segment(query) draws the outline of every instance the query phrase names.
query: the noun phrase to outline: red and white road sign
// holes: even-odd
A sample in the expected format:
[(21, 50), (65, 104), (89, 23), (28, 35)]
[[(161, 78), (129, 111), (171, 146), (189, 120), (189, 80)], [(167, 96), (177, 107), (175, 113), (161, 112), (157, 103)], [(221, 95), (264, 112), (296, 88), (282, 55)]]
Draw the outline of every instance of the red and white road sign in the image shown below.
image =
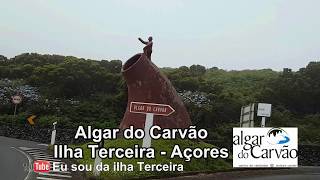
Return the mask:
[(20, 104), (22, 101), (22, 97), (18, 95), (14, 95), (16, 96), (12, 96), (12, 102), (15, 104)]
[(141, 113), (145, 114), (150, 113), (156, 115), (168, 116), (176, 111), (169, 105), (163, 104), (150, 103), (138, 102), (131, 102), (130, 105), (130, 112), (133, 113)]

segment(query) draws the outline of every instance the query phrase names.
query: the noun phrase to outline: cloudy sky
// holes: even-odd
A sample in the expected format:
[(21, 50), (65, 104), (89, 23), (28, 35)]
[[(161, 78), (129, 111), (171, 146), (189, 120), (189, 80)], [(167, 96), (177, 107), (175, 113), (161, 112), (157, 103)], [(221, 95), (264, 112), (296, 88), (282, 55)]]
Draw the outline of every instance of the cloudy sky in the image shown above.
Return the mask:
[(10, 57), (26, 52), (35, 52), (45, 54), (61, 54), (93, 59), (120, 59), (124, 61), (142, 50), (142, 45), (137, 41), (137, 37), (147, 38), (151, 34), (154, 38), (153, 61), (161, 67), (178, 67), (184, 65), (200, 64), (209, 67), (217, 67), (225, 69), (254, 69), (271, 68), (279, 71), (284, 67), (296, 69), (304, 66), (310, 61), (320, 60), (320, 0), (314, 0), (178, 0), (43, 0), (0, 0), (0, 54)]

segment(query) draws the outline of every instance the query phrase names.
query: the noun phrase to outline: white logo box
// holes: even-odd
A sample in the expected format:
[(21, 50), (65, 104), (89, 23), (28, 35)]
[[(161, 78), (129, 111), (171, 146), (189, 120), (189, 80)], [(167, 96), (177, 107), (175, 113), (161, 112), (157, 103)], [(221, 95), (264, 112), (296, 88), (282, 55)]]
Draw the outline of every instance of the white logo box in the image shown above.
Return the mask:
[(298, 129), (295, 127), (271, 128), (233, 128), (233, 167), (255, 168), (264, 167), (262, 168), (268, 167), (272, 168), (281, 167), (298, 167)]

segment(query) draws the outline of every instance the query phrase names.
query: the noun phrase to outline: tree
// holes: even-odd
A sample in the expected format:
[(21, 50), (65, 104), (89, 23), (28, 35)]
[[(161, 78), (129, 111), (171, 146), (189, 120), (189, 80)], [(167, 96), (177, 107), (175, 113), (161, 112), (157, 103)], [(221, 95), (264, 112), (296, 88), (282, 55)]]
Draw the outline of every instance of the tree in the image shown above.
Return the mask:
[(201, 76), (205, 74), (206, 70), (207, 69), (203, 66), (199, 65), (194, 65), (190, 66), (190, 71), (193, 76)]

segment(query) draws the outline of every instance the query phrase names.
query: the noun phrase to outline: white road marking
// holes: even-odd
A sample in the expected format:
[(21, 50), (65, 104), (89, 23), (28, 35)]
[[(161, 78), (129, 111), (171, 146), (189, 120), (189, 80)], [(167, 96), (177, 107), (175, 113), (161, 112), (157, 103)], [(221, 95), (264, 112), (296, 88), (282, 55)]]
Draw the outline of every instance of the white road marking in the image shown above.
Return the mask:
[(53, 158), (54, 157), (48, 154), (42, 154), (32, 153), (28, 153), (32, 155), (32, 156), (43, 157)]
[(39, 155), (41, 156), (37, 155), (33, 155), (31, 154), (32, 157), (39, 158), (44, 158), (55, 159), (51, 156), (49, 156)]
[(36, 177), (36, 179), (45, 180), (62, 180), (60, 179), (52, 178), (42, 177)]
[(41, 151), (41, 149), (40, 148), (36, 148), (24, 147), (18, 147), (21, 149), (26, 151), (30, 150), (28, 151), (34, 151), (32, 150), (37, 151)]
[(54, 171), (53, 168), (52, 169), (51, 167), (49, 172), (56, 173), (61, 173), (68, 174), (72, 173), (68, 171), (61, 171), (61, 170), (56, 168)]
[[(42, 150), (37, 148), (19, 147), (21, 150), (20, 151), (26, 154), (29, 154), (35, 160), (39, 160), (48, 161), (50, 164), (50, 169), (49, 173), (36, 172), (37, 176), (36, 178), (38, 179), (47, 180), (59, 180), (55, 177), (66, 179), (67, 178), (72, 178), (71, 172), (69, 171), (61, 171), (58, 169), (55, 171), (53, 171), (53, 163), (67, 165), (66, 163), (61, 161), (60, 159), (56, 159), (51, 155)], [(32, 163), (32, 159), (29, 157), (30, 158), (29, 162), (30, 164)], [(26, 151), (25, 152), (21, 151), (22, 150)], [(49, 177), (52, 176), (53, 178)], [(47, 176), (45, 177), (42, 176)]]
[(39, 154), (46, 155), (46, 153), (42, 152), (30, 152), (26, 151), (30, 154), (37, 154), (41, 155)]
[[(30, 167), (32, 163), (32, 159), (28, 156), (30, 155), (28, 155), (24, 152), (19, 149), (18, 149), (14, 147), (10, 147), (12, 148), (23, 154), (27, 157), (29, 165)], [(28, 173), (26, 177), (25, 176), (24, 180), (28, 180), (30, 178), (31, 172), (31, 168), (28, 168)]]
[(66, 175), (55, 174), (45, 173), (40, 172), (37, 174), (47, 176), (62, 177), (67, 178), (72, 178), (72, 176)]
[(54, 157), (49, 155), (43, 154), (33, 154), (27, 153), (34, 157), (46, 157), (54, 159)]
[(48, 144), (39, 144), (37, 145), (43, 146), (47, 146), (48, 148)]
[(34, 148), (23, 147), (19, 147), (20, 149), (25, 150), (36, 149)]
[[(59, 168), (59, 164), (58, 166), (57, 164), (58, 168), (57, 167), (54, 171), (53, 169), (53, 165), (54, 164), (50, 163), (50, 172), (63, 173), (67, 174), (71, 174), (71, 172), (69, 171), (61, 171)], [(56, 163), (61, 164), (63, 163), (56, 162)], [(68, 164), (64, 164), (62, 165), (66, 165)]]
[(50, 164), (54, 164), (52, 163), (55, 162), (57, 164), (66, 164), (66, 163), (59, 161), (61, 162), (56, 161), (50, 161), (49, 160)]
[(47, 158), (39, 157), (34, 157), (36, 161), (37, 160), (43, 160), (52, 161), (56, 161), (60, 162), (62, 160), (56, 159)]
[(31, 153), (46, 153), (40, 150), (25, 150), (26, 152)]
[(71, 174), (71, 172), (67, 171), (53, 171), (53, 169), (49, 169), (51, 170), (48, 172), (54, 173), (58, 173), (67, 174)]

